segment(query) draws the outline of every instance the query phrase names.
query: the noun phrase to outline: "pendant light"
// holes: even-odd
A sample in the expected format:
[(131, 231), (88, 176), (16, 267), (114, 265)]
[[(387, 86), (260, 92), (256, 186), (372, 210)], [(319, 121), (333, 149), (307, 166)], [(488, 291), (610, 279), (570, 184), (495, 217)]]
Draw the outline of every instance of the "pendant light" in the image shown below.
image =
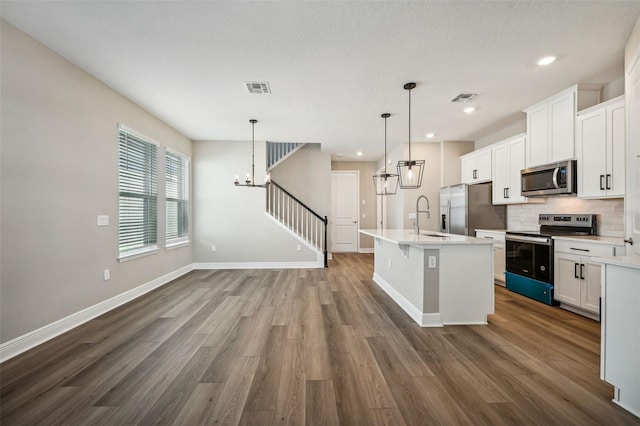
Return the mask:
[(385, 124), (384, 126), (385, 130), (384, 143), (384, 172), (373, 176), (374, 187), (377, 195), (392, 195), (396, 193), (398, 184), (398, 174), (391, 174), (387, 173), (387, 118), (390, 117), (390, 113), (384, 113), (380, 116), (384, 119)]
[(403, 86), (409, 93), (409, 107), (408, 146), (409, 160), (402, 160), (397, 163), (397, 170), (399, 177), (399, 184), (402, 189), (413, 189), (421, 187), (422, 178), (425, 162), (424, 160), (412, 160), (411, 155), (411, 90), (416, 87), (416, 83), (410, 82)]
[(265, 179), (265, 184), (255, 184), (255, 168), (254, 137), (254, 132), (255, 124), (259, 121), (255, 119), (249, 119), (252, 126), (252, 159), (251, 174), (247, 173), (245, 179), (244, 183), (240, 183), (238, 174), (235, 177), (234, 184), (237, 186), (251, 187), (266, 188), (270, 182), (270, 178), (268, 174)]

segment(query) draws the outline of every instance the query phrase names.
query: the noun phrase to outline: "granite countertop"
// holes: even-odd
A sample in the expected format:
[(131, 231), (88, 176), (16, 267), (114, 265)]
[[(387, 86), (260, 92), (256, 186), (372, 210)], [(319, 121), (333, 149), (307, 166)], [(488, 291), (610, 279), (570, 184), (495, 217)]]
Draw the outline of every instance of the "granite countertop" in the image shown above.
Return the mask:
[(420, 231), (420, 235), (416, 235), (413, 230), (401, 229), (387, 229), (383, 230), (371, 229), (361, 229), (359, 232), (385, 241), (397, 244), (402, 244), (418, 246), (437, 245), (464, 244), (493, 244), (494, 240), (484, 239), (461, 235), (444, 233), (432, 231)]
[(633, 256), (624, 256), (602, 257), (598, 257), (594, 258), (595, 261), (600, 263), (613, 265), (636, 269), (640, 270), (640, 256), (635, 255)]
[(553, 236), (553, 240), (562, 240), (582, 242), (588, 241), (587, 242), (604, 244), (620, 246), (624, 246), (624, 239), (621, 237), (613, 237), (593, 235), (589, 235), (587, 236)]

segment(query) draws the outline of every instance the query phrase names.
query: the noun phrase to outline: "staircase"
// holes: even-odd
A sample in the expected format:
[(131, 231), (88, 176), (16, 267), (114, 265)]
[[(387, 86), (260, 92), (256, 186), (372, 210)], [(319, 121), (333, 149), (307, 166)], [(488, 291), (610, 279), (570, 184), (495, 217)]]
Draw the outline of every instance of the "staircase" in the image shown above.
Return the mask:
[(286, 143), (272, 142), (266, 141), (267, 157), (267, 172), (270, 171), (280, 163), (290, 156), (305, 145), (304, 143)]
[(327, 234), (327, 228), (328, 220), (326, 216), (322, 217), (274, 181), (272, 179), (267, 187), (267, 195), (266, 212), (287, 228), (308, 243), (310, 246), (319, 251), (324, 255), (324, 267), (328, 267)]

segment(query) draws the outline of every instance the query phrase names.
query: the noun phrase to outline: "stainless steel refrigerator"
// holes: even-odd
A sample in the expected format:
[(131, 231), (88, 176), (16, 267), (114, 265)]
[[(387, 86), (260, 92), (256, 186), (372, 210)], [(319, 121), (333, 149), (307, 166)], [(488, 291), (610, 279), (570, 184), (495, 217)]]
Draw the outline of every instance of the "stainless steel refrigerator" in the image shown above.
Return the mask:
[(475, 236), (475, 229), (506, 229), (506, 205), (492, 205), (492, 183), (470, 185), (463, 184), (440, 188), (440, 227), (441, 232), (464, 235)]

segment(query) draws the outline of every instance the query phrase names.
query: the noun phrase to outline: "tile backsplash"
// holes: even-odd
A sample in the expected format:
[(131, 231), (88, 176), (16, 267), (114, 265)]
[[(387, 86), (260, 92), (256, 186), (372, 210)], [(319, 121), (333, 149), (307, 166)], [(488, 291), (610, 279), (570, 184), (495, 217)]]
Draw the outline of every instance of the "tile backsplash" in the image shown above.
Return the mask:
[(574, 196), (556, 196), (547, 198), (545, 203), (509, 205), (507, 209), (507, 230), (535, 230), (539, 229), (538, 220), (538, 214), (545, 213), (586, 214), (597, 214), (598, 234), (603, 236), (624, 237), (624, 200), (620, 198), (614, 199), (603, 199), (595, 200), (579, 199)]

